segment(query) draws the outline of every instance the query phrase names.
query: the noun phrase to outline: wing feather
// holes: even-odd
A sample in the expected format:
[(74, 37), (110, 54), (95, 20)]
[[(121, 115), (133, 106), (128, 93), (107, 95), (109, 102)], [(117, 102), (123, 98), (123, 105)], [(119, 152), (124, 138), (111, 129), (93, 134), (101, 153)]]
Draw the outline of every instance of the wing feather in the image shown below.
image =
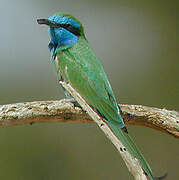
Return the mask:
[(91, 106), (98, 112), (107, 120), (120, 127), (120, 128), (124, 127), (124, 123), (120, 114), (120, 112), (116, 101), (113, 92), (106, 75), (102, 66), (98, 59), (96, 57), (91, 49), (86, 42), (82, 42), (86, 44), (79, 44), (80, 48), (85, 46), (85, 49), (76, 50), (75, 47), (71, 48), (67, 51), (64, 51), (58, 55), (57, 55), (60, 60), (60, 65), (63, 76), (64, 74), (64, 79), (71, 84), (74, 89), (85, 99), (87, 103)]

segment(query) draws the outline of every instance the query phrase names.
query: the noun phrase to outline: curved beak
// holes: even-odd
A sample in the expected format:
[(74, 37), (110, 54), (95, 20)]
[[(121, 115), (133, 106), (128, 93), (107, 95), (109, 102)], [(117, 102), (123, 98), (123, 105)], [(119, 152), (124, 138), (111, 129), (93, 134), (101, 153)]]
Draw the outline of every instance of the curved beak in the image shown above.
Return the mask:
[(50, 27), (55, 28), (60, 27), (60, 24), (57, 23), (53, 21), (51, 21), (47, 19), (37, 19), (37, 23), (40, 24), (44, 24)]

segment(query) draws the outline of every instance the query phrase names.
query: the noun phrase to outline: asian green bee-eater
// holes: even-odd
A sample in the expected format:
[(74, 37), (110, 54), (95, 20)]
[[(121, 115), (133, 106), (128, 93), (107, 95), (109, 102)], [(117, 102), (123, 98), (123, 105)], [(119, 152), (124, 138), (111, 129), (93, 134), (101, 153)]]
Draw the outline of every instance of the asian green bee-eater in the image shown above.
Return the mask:
[[(44, 24), (49, 26), (49, 32), (51, 39), (49, 46), (51, 56), (51, 60), (54, 64), (56, 69), (59, 80), (69, 83), (94, 110), (101, 116), (110, 127), (117, 137), (123, 144), (132, 156), (138, 159), (143, 170), (150, 180), (155, 180), (163, 178), (163, 177), (158, 178), (154, 177), (152, 171), (150, 167), (129, 135), (127, 129), (121, 116), (120, 111), (110, 84), (102, 66), (99, 60), (95, 55), (88, 42), (85, 36), (82, 24), (77, 19), (72, 16), (67, 14), (58, 13), (46, 19), (39, 19), (36, 21), (40, 24)], [(68, 92), (65, 92), (67, 95), (68, 97)]]

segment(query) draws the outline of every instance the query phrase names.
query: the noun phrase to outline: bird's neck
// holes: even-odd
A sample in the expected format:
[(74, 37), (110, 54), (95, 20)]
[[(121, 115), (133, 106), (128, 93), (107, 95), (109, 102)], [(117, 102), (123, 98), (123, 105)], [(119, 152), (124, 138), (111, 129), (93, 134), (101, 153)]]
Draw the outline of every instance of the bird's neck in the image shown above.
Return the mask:
[(86, 41), (86, 38), (83, 36), (79, 36), (78, 39), (66, 39), (66, 40), (64, 39), (63, 43), (53, 38), (51, 40), (48, 47), (49, 47), (50, 52), (51, 56), (51, 61), (53, 61), (53, 60), (56, 55), (57, 54), (62, 52), (63, 51), (72, 49), (76, 48), (74, 49), (80, 49), (80, 47), (82, 48), (84, 43), (82, 42)]

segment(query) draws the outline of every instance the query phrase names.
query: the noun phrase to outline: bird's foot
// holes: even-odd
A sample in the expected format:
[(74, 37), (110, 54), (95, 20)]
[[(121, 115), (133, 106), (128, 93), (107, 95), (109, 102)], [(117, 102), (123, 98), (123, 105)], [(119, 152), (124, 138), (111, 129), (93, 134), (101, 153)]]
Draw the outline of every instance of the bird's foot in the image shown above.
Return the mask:
[(73, 104), (75, 109), (76, 106), (77, 107), (82, 109), (82, 108), (78, 102), (73, 98), (67, 98), (62, 101), (67, 102), (69, 102)]

